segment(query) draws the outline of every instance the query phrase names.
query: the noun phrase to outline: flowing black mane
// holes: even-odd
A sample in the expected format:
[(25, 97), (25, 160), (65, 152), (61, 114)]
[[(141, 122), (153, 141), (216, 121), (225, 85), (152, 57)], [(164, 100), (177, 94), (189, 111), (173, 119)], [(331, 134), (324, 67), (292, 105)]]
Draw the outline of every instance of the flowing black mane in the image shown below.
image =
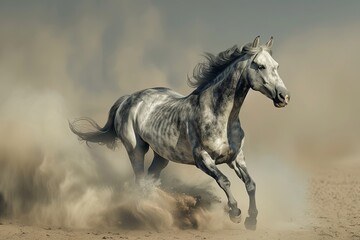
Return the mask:
[(271, 55), (270, 49), (265, 46), (253, 47), (252, 48), (251, 43), (249, 43), (240, 48), (236, 45), (220, 53), (216, 56), (210, 53), (205, 53), (204, 56), (206, 59), (205, 61), (196, 65), (193, 71), (193, 78), (188, 78), (188, 84), (192, 87), (197, 88), (201, 88), (211, 82), (215, 81), (216, 77), (235, 61), (245, 54), (249, 54), (253, 55), (257, 53), (263, 49), (269, 51)]

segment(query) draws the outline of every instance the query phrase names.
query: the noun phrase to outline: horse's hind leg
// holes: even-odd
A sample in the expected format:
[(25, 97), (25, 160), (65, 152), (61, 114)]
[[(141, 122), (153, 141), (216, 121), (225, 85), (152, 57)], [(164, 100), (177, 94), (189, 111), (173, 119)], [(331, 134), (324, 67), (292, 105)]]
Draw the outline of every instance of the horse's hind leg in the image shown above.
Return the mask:
[(159, 155), (155, 152), (154, 153), (154, 157), (152, 162), (148, 170), (148, 174), (154, 177), (155, 178), (159, 178), (161, 171), (168, 165), (169, 161), (170, 160), (165, 159)]
[(149, 145), (145, 142), (138, 136), (134, 136), (133, 138), (128, 138), (122, 139), (123, 142), (128, 154), (134, 172), (136, 177), (136, 181), (139, 182), (144, 176), (144, 157), (149, 148)]

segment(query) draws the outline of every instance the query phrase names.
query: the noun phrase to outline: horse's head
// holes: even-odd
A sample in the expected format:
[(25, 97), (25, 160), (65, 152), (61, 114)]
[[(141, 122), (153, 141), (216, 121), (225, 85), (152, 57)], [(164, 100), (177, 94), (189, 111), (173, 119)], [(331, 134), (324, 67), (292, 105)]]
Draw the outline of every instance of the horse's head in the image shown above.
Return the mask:
[(250, 61), (248, 65), (246, 77), (249, 84), (252, 89), (260, 92), (271, 99), (276, 107), (285, 107), (288, 103), (290, 99), (290, 94), (283, 82), (278, 73), (279, 64), (272, 58), (271, 53), (271, 49), (273, 41), (272, 36), (265, 46), (259, 46), (259, 36), (255, 38), (252, 44), (249, 44), (244, 47), (244, 50), (249, 52), (251, 55)]

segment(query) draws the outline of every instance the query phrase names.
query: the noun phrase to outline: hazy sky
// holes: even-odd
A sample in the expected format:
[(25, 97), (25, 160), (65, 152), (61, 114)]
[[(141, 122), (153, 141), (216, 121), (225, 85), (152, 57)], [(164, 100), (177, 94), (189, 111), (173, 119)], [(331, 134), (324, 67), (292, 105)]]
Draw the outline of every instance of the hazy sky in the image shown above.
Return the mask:
[(168, 86), (186, 95), (191, 91), (186, 83), (187, 76), (201, 59), (201, 54), (206, 51), (216, 53), (237, 44), (241, 45), (253, 40), (259, 34), (263, 43), (274, 35), (274, 57), (280, 64), (280, 74), (292, 94), (292, 102), (285, 111), (276, 111), (268, 100), (258, 94), (250, 94), (244, 106), (243, 117), (251, 136), (258, 132), (265, 145), (282, 127), (289, 136), (282, 136), (289, 141), (295, 141), (294, 146), (307, 145), (308, 138), (321, 144), (328, 141), (323, 148), (327, 149), (331, 145), (360, 138), (353, 131), (359, 131), (358, 122), (360, 115), (354, 105), (359, 94), (359, 83), (356, 70), (358, 66), (360, 26), (360, 1), (229, 1), (88, 1), (11, 1), (0, 1), (0, 79), (1, 83), (0, 100), (5, 99), (18, 89), (31, 89), (36, 92), (53, 91), (63, 98), (67, 109), (74, 115), (106, 116), (107, 109), (117, 97), (145, 88), (157, 86)]
[[(267, 39), (274, 35), (276, 49), (293, 36), (308, 32), (314, 29), (351, 25), (360, 21), (360, 1), (315, 1), (309, 2), (297, 1), (238, 1), (234, 0), (220, 1), (209, 0), (185, 1), (72, 1), (17, 1), (0, 1), (1, 36), (10, 32), (17, 32), (18, 37), (33, 38), (46, 30), (52, 32), (54, 38), (67, 38), (68, 44), (75, 47), (72, 51), (75, 59), (81, 53), (78, 47), (84, 44), (81, 36), (88, 34), (97, 41), (93, 47), (99, 50), (91, 61), (87, 58), (88, 64), (82, 68), (83, 74), (73, 81), (80, 81), (99, 90), (104, 82), (109, 84), (113, 82), (111, 72), (108, 68), (113, 68), (114, 54), (121, 48), (135, 48), (139, 49), (141, 61), (137, 68), (143, 68), (142, 64), (153, 66), (162, 71), (167, 81), (179, 87), (198, 59), (188, 64), (188, 55), (199, 56), (202, 51), (217, 52), (225, 49), (235, 44), (243, 44), (252, 40), (255, 36), (260, 35)], [(4, 25), (12, 27), (4, 30)], [(184, 67), (173, 67), (179, 64)], [(129, 64), (138, 64), (131, 61)], [(54, 44), (53, 48), (59, 47)]]

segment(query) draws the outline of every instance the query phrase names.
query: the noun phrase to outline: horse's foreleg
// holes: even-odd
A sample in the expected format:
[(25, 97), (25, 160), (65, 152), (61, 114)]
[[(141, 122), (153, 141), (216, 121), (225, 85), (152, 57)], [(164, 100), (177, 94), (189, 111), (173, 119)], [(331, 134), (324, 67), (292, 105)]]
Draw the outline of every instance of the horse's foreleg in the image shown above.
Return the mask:
[(237, 202), (232, 194), (231, 190), (230, 189), (230, 182), (226, 176), (217, 168), (215, 162), (206, 151), (202, 150), (197, 152), (195, 149), (194, 154), (195, 162), (197, 167), (199, 168), (207, 174), (215, 179), (218, 184), (224, 191), (228, 199), (228, 205), (230, 209), (229, 214), (231, 219), (235, 222), (240, 222), (241, 218), (241, 211), (237, 206)]
[(245, 185), (249, 198), (249, 209), (248, 211), (249, 217), (247, 217), (245, 221), (245, 225), (247, 229), (255, 230), (256, 228), (258, 211), (256, 207), (255, 193), (256, 191), (256, 185), (254, 181), (249, 174), (247, 170), (247, 169), (244, 156), (242, 150), (241, 150), (238, 155), (235, 161), (229, 164), (230, 167), (234, 169), (239, 178), (245, 183)]

